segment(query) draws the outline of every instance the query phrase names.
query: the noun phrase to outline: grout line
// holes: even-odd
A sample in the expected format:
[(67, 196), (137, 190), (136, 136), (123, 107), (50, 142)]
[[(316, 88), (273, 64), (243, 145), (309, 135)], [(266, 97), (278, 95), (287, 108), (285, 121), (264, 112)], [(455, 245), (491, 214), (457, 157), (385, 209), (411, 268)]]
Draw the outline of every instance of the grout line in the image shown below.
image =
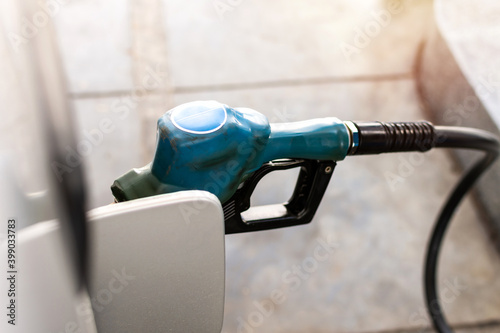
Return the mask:
[[(95, 92), (81, 92), (77, 93), (73, 92), (68, 93), (68, 97), (72, 99), (85, 99), (102, 98), (125, 97), (130, 96), (135, 92), (139, 92), (136, 90), (115, 90), (117, 91)], [(143, 93), (143, 95), (148, 95), (146, 94), (152, 95), (154, 95), (150, 93)]]
[[(142, 146), (141, 157), (144, 163), (148, 163), (154, 154), (155, 142), (151, 124), (156, 125), (156, 118), (151, 113), (152, 106), (150, 101), (144, 98), (157, 90), (162, 94), (156, 94), (159, 98), (155, 102), (161, 107), (168, 109), (173, 108), (172, 89), (168, 75), (168, 57), (167, 38), (164, 26), (163, 8), (164, 4), (162, 0), (129, 0), (130, 6), (131, 55), (132, 67), (132, 77), (135, 89), (131, 92), (126, 93), (130, 96), (140, 96), (134, 110), (140, 119), (140, 127)], [(113, 94), (123, 95), (122, 91), (110, 93)], [(155, 86), (153, 90), (147, 88)], [(153, 80), (155, 85), (150, 85)], [(106, 97), (111, 97), (108, 92)]]
[[(484, 329), (493, 328), (500, 328), (500, 321), (496, 320), (489, 320), (487, 321), (478, 322), (472, 323), (459, 323), (451, 326), (454, 331), (458, 330)], [(361, 333), (418, 333), (427, 332), (425, 333), (436, 332), (433, 328), (429, 326), (424, 327), (416, 328), (399, 328), (383, 330), (373, 331), (365, 331)]]
[(301, 86), (321, 84), (344, 83), (363, 82), (372, 82), (389, 81), (413, 79), (413, 73), (409, 72), (410, 73), (403, 73), (380, 75), (366, 75), (342, 77), (324, 77), (300, 79), (267, 81), (231, 84), (209, 85), (177, 87), (173, 90), (177, 93), (187, 93), (213, 91), (235, 90), (246, 89), (276, 88), (297, 86)]
[[(149, 95), (157, 95), (165, 93), (178, 94), (238, 90), (252, 89), (275, 88), (315, 85), (322, 84), (354, 83), (365, 82), (382, 82), (387, 81), (410, 80), (414, 80), (414, 72), (403, 73), (376, 75), (365, 75), (342, 77), (323, 77), (302, 79), (266, 81), (243, 83), (232, 83), (215, 85), (183, 86), (173, 87), (169, 90), (157, 90), (146, 93)], [(128, 96), (132, 93), (123, 89), (118, 91), (70, 93), (69, 97), (75, 99), (102, 98)]]

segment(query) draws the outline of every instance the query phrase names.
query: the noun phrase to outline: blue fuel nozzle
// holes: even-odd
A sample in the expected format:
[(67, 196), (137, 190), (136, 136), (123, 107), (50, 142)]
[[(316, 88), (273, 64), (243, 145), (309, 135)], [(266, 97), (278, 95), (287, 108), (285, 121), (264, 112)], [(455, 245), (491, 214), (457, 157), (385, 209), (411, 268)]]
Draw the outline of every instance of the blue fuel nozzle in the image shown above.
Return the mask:
[(125, 201), (148, 196), (182, 190), (205, 190), (214, 194), (224, 203), (233, 195), (242, 182), (265, 163), (274, 160), (287, 158), (338, 161), (344, 159), (350, 147), (350, 132), (346, 125), (337, 118), (332, 117), (289, 123), (270, 124), (264, 115), (254, 110), (246, 108), (233, 108), (215, 101), (198, 101), (180, 105), (167, 112), (157, 122), (157, 146), (153, 161), (145, 167), (132, 170), (118, 178), (111, 188), (117, 201)]

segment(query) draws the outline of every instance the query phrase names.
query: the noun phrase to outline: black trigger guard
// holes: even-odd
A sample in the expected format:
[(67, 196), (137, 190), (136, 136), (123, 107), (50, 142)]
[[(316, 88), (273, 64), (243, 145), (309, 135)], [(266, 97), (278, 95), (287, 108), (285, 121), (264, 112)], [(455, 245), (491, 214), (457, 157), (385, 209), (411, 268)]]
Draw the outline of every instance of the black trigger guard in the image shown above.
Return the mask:
[[(310, 223), (314, 216), (324, 194), (336, 165), (333, 161), (287, 159), (285, 160), (277, 160), (265, 163), (246, 180), (242, 184), (230, 199), (223, 204), (225, 224), (225, 233), (229, 234), (273, 229)], [(300, 167), (300, 170), (295, 188), (292, 196), (287, 203), (261, 206), (250, 208), (250, 198), (260, 180), (267, 174), (273, 171), (290, 169)], [(241, 214), (248, 210), (245, 214), (245, 219)]]

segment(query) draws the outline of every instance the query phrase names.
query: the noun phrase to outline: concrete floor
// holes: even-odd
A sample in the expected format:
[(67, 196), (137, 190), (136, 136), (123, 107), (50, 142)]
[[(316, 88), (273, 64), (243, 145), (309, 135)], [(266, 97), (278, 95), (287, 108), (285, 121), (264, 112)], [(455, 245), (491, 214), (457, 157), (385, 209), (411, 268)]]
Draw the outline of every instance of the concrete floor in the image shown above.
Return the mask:
[[(110, 118), (116, 127), (95, 145), (85, 161), (92, 209), (113, 201), (109, 187), (115, 178), (131, 168), (150, 162), (154, 148), (156, 120), (171, 107), (188, 101), (214, 99), (232, 106), (246, 106), (262, 112), (273, 122), (296, 121), (316, 117), (336, 116), (344, 120), (417, 120), (424, 117), (415, 88), (413, 66), (418, 46), (426, 39), (426, 29), (433, 16), (431, 1), (272, 1), (217, 1), (141, 0), (119, 1), (81, 0), (67, 3), (55, 18), (57, 32), (77, 121), (80, 140), (87, 140), (87, 134), (98, 129), (101, 119)], [(226, 237), (226, 306), (223, 332), (343, 332), (416, 331), (429, 329), (429, 322), (423, 305), (422, 266), (426, 243), (432, 224), (441, 204), (460, 174), (445, 151), (433, 151), (423, 155), (409, 154), (349, 158), (339, 164), (315, 220), (309, 225), (287, 229)], [(465, 332), (500, 332), (499, 325), (481, 325), (500, 318), (500, 261), (470, 199), (466, 200), (459, 211), (446, 238), (439, 277), (445, 310), (451, 322)], [(286, 198), (293, 188), (292, 173), (269, 178), (259, 188), (254, 204), (272, 203), (277, 198)], [(324, 243), (330, 244), (328, 257), (315, 257), (315, 248)], [(270, 302), (279, 293), (285, 298), (279, 305)], [(391, 183), (388, 179), (395, 174), (401, 182)]]

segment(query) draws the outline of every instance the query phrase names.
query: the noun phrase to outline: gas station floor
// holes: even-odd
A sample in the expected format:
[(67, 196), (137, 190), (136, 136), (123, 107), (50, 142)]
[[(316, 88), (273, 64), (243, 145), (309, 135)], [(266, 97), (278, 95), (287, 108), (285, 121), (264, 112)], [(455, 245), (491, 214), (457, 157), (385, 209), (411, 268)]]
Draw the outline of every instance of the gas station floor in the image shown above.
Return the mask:
[[(417, 50), (426, 37), (426, 31), (433, 14), (431, 1), (283, 1), (233, 1), (129, 0), (83, 0), (67, 3), (54, 18), (77, 123), (79, 139), (85, 140), (103, 118), (110, 118), (114, 126), (85, 158), (90, 208), (108, 204), (112, 199), (109, 187), (115, 178), (130, 169), (150, 163), (154, 149), (156, 121), (163, 113), (174, 106), (188, 101), (214, 99), (232, 106), (250, 107), (263, 113), (273, 122), (285, 122), (332, 116), (347, 120), (409, 121), (426, 118), (415, 88), (414, 64)], [(441, 205), (461, 174), (447, 151), (432, 151), (424, 154), (399, 154), (348, 158), (339, 162), (318, 212), (312, 224), (292, 228), (226, 237), (226, 306), (223, 332), (414, 332), (431, 330), (423, 302), (422, 269), (427, 240), (433, 223)], [(438, 278), (445, 313), (458, 332), (500, 332), (500, 288), (500, 258), (473, 202), (468, 197), (457, 213), (445, 240)], [(265, 179), (257, 189), (254, 205), (286, 200), (291, 193), (295, 180), (293, 172), (285, 172)]]

